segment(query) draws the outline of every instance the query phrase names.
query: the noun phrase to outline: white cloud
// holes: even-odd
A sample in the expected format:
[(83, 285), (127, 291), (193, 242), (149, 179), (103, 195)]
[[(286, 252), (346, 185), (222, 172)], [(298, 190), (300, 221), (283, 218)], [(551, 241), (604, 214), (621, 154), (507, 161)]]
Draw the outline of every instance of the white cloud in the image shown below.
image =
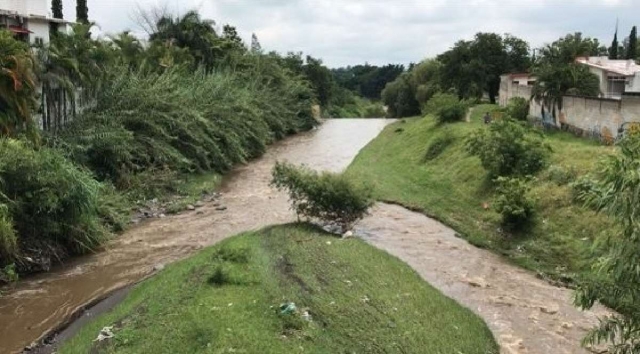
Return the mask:
[[(204, 17), (216, 20), (218, 24), (233, 24), (247, 41), (255, 31), (266, 50), (289, 51), (302, 51), (323, 59), (328, 65), (337, 66), (367, 62), (381, 64), (392, 62), (403, 63), (415, 62), (430, 56), (434, 56), (450, 47), (459, 39), (470, 38), (478, 31), (511, 33), (529, 41), (534, 46), (539, 46), (570, 32), (580, 31), (589, 36), (597, 37), (604, 43), (610, 43), (617, 16), (619, 17), (621, 36), (626, 36), (632, 25), (638, 24), (635, 15), (640, 7), (640, 0), (431, 0), (170, 0), (139, 0), (135, 2), (128, 0), (88, 0), (91, 19), (97, 22), (104, 32), (115, 32), (127, 29), (138, 29), (133, 17), (138, 5), (144, 9), (165, 5), (171, 10), (183, 13), (190, 9), (198, 9)], [(75, 10), (75, 0), (64, 0), (66, 17), (73, 19)]]

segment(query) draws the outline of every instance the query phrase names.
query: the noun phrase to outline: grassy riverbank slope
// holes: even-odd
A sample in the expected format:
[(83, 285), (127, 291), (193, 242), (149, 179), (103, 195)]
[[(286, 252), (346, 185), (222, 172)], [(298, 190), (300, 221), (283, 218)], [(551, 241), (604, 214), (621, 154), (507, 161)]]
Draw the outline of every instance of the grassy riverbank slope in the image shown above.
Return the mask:
[[(412, 270), (400, 261), (358, 239), (340, 240), (308, 225), (287, 225), (237, 236), (204, 251), (192, 258), (169, 267), (160, 274), (138, 286), (119, 307), (86, 327), (61, 349), (60, 353), (108, 352), (113, 353), (347, 353), (356, 352), (379, 353), (498, 353), (497, 346), (490, 332), (481, 319), (428, 285)], [(93, 341), (104, 326), (113, 326), (114, 338), (99, 343)], [(285, 316), (280, 313), (279, 305), (292, 301), (297, 307), (297, 313)], [(306, 310), (311, 317), (311, 322), (302, 318)]]
[[(591, 250), (595, 240), (611, 226), (611, 221), (586, 209), (573, 201), (570, 182), (594, 169), (600, 157), (612, 153), (613, 149), (560, 132), (548, 133), (547, 140), (553, 150), (550, 167), (541, 173), (533, 183), (532, 197), (536, 200), (536, 214), (532, 228), (520, 234), (507, 234), (500, 229), (500, 216), (489, 208), (495, 192), (479, 160), (465, 152), (465, 138), (473, 131), (482, 127), (481, 119), (485, 112), (495, 109), (493, 105), (481, 105), (474, 108), (471, 123), (463, 122), (438, 126), (432, 117), (408, 119), (391, 125), (362, 151), (346, 173), (352, 178), (371, 183), (375, 190), (374, 194), (377, 199), (401, 204), (437, 218), (453, 228), (475, 245), (488, 248), (503, 254), (522, 266), (564, 281), (571, 281), (577, 274), (586, 273), (595, 260)], [(449, 135), (450, 144), (434, 159), (425, 158), (433, 141)]]

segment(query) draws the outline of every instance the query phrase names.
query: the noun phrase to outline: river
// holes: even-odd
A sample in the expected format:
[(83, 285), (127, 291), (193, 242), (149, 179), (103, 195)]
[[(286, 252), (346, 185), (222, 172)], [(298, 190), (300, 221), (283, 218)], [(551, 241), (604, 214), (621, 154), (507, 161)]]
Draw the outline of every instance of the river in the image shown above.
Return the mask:
[(0, 353), (9, 353), (18, 351), (68, 320), (84, 306), (116, 290), (138, 281), (152, 274), (155, 268), (184, 258), (227, 237), (249, 230), (258, 229), (269, 225), (294, 221), (296, 216), (289, 209), (287, 198), (269, 186), (271, 168), (277, 160), (306, 165), (317, 170), (340, 171), (346, 168), (359, 151), (381, 131), (391, 121), (380, 119), (343, 119), (327, 121), (317, 129), (288, 138), (271, 146), (263, 157), (237, 168), (223, 180), (220, 197), (216, 202), (228, 208), (221, 212), (210, 203), (199, 210), (152, 221), (131, 229), (108, 244), (104, 251), (74, 260), (48, 273), (29, 278), (18, 283), (14, 289), (3, 289), (3, 294), (0, 298)]
[[(328, 120), (316, 130), (291, 137), (273, 145), (263, 157), (237, 168), (222, 181), (220, 198), (216, 202), (228, 208), (222, 211), (212, 202), (197, 210), (153, 221), (134, 227), (108, 244), (102, 252), (79, 258), (51, 272), (21, 281), (0, 298), (0, 353), (16, 352), (67, 321), (87, 304), (149, 276), (164, 265), (184, 258), (223, 239), (244, 231), (258, 229), (268, 225), (295, 221), (286, 196), (269, 186), (271, 169), (276, 161), (287, 161), (316, 169), (336, 172), (344, 170), (363, 147), (376, 136), (391, 121), (371, 119)], [(477, 313), (486, 321), (500, 345), (502, 353), (553, 354), (584, 353), (578, 343), (589, 328), (597, 322), (597, 316), (607, 315), (607, 311), (600, 307), (588, 312), (579, 311), (571, 303), (572, 290), (555, 287), (488, 251), (476, 248), (456, 236), (455, 231), (430, 218), (397, 206), (379, 203), (372, 210), (371, 214), (356, 226), (356, 234), (372, 244), (400, 258), (416, 270), (423, 278), (446, 294)]]

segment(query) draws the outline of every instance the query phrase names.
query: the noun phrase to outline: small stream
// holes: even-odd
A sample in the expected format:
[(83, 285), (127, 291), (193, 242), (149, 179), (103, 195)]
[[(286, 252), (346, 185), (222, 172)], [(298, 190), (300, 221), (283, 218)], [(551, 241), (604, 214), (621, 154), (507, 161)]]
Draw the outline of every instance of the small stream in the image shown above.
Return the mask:
[(269, 186), (271, 168), (277, 160), (285, 160), (298, 164), (304, 164), (314, 169), (338, 172), (346, 168), (361, 149), (392, 121), (380, 119), (342, 119), (327, 121), (316, 130), (292, 137), (273, 145), (263, 157), (238, 168), (226, 177), (221, 188), (222, 195), (216, 202), (228, 208), (221, 212), (210, 203), (195, 211), (152, 221), (131, 229), (108, 244), (103, 252), (76, 259), (50, 272), (21, 281), (12, 289), (3, 289), (0, 299), (0, 353), (17, 352), (67, 321), (86, 305), (117, 290), (147, 277), (163, 265), (185, 258), (201, 249), (240, 232), (261, 228), (273, 224), (295, 221), (295, 216), (291, 211), (286, 197)]

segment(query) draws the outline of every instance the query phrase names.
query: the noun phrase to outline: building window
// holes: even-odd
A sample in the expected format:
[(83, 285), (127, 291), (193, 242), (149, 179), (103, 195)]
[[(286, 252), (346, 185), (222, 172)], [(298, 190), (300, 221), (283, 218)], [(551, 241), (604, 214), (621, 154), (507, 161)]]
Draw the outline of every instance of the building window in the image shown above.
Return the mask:
[(39, 37), (36, 37), (35, 40), (35, 44), (38, 46), (42, 46), (44, 45), (44, 41), (43, 38)]
[(607, 76), (608, 85), (606, 95), (607, 98), (612, 98), (619, 99), (625, 91), (625, 86), (627, 79), (625, 76)]

